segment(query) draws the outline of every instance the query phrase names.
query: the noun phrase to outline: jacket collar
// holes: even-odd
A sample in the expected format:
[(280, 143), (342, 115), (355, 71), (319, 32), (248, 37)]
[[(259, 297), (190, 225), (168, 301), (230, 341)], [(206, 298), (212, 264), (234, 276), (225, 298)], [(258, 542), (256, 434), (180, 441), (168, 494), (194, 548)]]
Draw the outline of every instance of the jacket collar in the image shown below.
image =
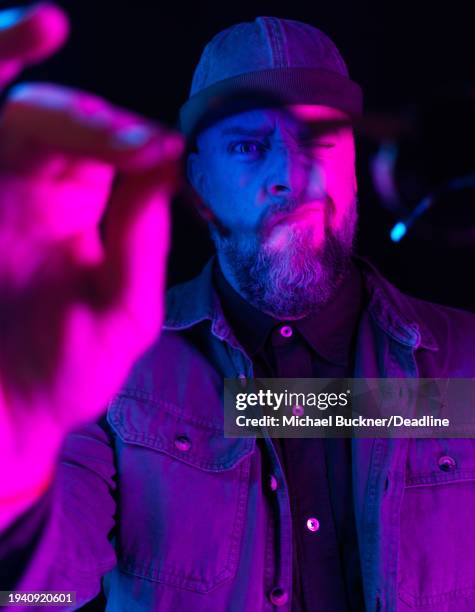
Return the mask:
[(362, 270), (365, 285), (369, 298), (368, 311), (378, 325), (388, 334), (401, 343), (416, 348), (425, 348), (431, 350), (438, 350), (438, 345), (430, 329), (421, 315), (415, 307), (417, 300), (404, 294), (384, 278), (375, 267), (364, 258), (360, 257), (354, 257), (355, 262)]
[(166, 292), (166, 313), (163, 328), (167, 330), (184, 330), (204, 321), (211, 321), (213, 335), (214, 334), (221, 339), (225, 339), (231, 331), (226, 321), (216, 292), (213, 285), (213, 267), (217, 255), (213, 255), (198, 276), (186, 282), (174, 286)]
[[(354, 257), (355, 264), (361, 269), (368, 297), (368, 312), (383, 331), (402, 344), (416, 348), (422, 347), (431, 350), (438, 350), (438, 346), (431, 331), (414, 306), (414, 299), (407, 296), (382, 277), (375, 267), (364, 258)], [(164, 326), (164, 330), (184, 330), (206, 320), (211, 321), (211, 332), (220, 339), (226, 339), (236, 346), (237, 342), (225, 319), (219, 300), (213, 286), (213, 267), (216, 254), (207, 263), (200, 274), (191, 280), (175, 286), (168, 290), (166, 297), (166, 316)]]

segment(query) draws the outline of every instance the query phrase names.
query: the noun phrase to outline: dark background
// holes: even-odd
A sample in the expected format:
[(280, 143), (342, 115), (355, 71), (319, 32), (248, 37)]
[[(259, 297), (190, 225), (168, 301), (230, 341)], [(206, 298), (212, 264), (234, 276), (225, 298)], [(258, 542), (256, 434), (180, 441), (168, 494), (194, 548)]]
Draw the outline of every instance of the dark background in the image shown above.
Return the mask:
[[(179, 1), (167, 2), (67, 0), (59, 2), (70, 14), (72, 25), (71, 38), (61, 53), (41, 66), (30, 69), (23, 78), (54, 81), (93, 91), (119, 104), (171, 125), (176, 122), (177, 110), (186, 98), (193, 70), (204, 44), (217, 31), (239, 21), (251, 20), (260, 15), (273, 15), (306, 21), (322, 29), (334, 39), (348, 63), (352, 77), (364, 87), (366, 112), (397, 111), (424, 99), (430, 106), (432, 91), (451, 91), (455, 86), (473, 83), (474, 33), (469, 3), (383, 2), (306, 2), (299, 0), (288, 2), (196, 2), (188, 4)], [(413, 231), (399, 244), (392, 244), (387, 234), (396, 220), (379, 204), (368, 179), (368, 155), (372, 149), (366, 142), (359, 142), (360, 217), (359, 253), (368, 256), (389, 279), (402, 289), (419, 297), (475, 311), (475, 297), (472, 288), (475, 241), (470, 245), (448, 244), (427, 226), (422, 233)], [(169, 284), (188, 279), (197, 273), (212, 251), (205, 229), (193, 214), (186, 198), (180, 197), (174, 205), (174, 236), (169, 268)], [(432, 154), (450, 156), (464, 144), (464, 129), (458, 126), (456, 144), (440, 144), (435, 133)], [(443, 225), (457, 214), (450, 202), (437, 212)], [(450, 132), (450, 117), (442, 113), (436, 120)], [(5, 7), (24, 3), (6, 2)]]
[[(337, 0), (322, 2), (295, 0), (287, 2), (251, 2), (227, 0), (220, 4), (202, 1), (187, 4), (179, 1), (141, 1), (65, 0), (60, 3), (70, 14), (72, 25), (71, 38), (61, 53), (41, 66), (30, 69), (23, 78), (53, 81), (93, 91), (116, 103), (171, 125), (176, 122), (177, 110), (186, 98), (193, 70), (204, 44), (216, 32), (236, 22), (250, 20), (259, 15), (274, 15), (308, 22), (322, 29), (336, 42), (347, 61), (352, 77), (364, 87), (366, 112), (396, 111), (424, 100), (430, 102), (433, 91), (449, 91), (458, 86), (473, 83), (474, 37), (470, 3), (396, 2), (361, 2)], [(368, 156), (372, 148), (361, 141), (359, 145), (360, 216), (359, 253), (368, 256), (389, 279), (402, 289), (419, 297), (475, 311), (475, 296), (472, 289), (475, 245), (448, 245), (427, 226), (423, 235), (411, 233), (399, 244), (392, 244), (387, 235), (395, 220), (377, 201), (368, 178)], [(169, 268), (169, 284), (190, 278), (198, 272), (212, 251), (206, 232), (182, 196), (174, 204), (174, 236)], [(433, 137), (433, 154), (447, 157), (458, 151), (466, 138), (465, 130), (458, 125), (455, 145), (439, 144), (437, 133)], [(449, 223), (455, 212), (446, 202), (438, 216)], [(439, 124), (452, 134), (451, 117), (441, 113)], [(91, 610), (104, 608), (101, 599), (86, 607)], [(18, 2), (1, 2), (3, 6), (22, 5)]]

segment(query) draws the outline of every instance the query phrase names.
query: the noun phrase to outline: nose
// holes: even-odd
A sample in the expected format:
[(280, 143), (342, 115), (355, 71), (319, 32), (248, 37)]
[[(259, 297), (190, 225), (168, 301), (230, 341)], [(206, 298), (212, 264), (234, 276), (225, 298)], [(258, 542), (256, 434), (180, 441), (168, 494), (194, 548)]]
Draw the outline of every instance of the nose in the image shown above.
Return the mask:
[(269, 160), (269, 172), (267, 182), (267, 190), (271, 195), (278, 196), (284, 195), (296, 197), (298, 193), (300, 184), (302, 179), (302, 169), (296, 158), (295, 153), (291, 151), (288, 146), (282, 145), (275, 149), (274, 153)]
[(295, 198), (299, 198), (303, 194), (311, 192), (315, 195), (323, 190), (322, 176), (321, 173), (314, 163), (310, 163), (299, 151), (290, 146), (284, 144), (275, 149), (274, 153), (269, 159), (269, 170), (266, 187), (269, 194), (273, 196), (285, 196)]

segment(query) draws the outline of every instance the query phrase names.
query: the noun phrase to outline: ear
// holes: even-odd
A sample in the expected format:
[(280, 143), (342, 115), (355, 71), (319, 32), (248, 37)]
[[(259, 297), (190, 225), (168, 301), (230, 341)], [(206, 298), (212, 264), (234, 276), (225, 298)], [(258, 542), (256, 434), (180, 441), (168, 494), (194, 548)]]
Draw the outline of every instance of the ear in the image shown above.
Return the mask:
[(187, 177), (195, 192), (194, 204), (200, 216), (207, 222), (211, 221), (214, 217), (206, 202), (207, 202), (206, 176), (202, 169), (199, 153), (191, 152), (188, 156), (186, 165)]
[(206, 201), (205, 186), (205, 177), (202, 170), (199, 155), (199, 153), (192, 152), (188, 155), (186, 168), (187, 172), (187, 176), (190, 183), (202, 200)]

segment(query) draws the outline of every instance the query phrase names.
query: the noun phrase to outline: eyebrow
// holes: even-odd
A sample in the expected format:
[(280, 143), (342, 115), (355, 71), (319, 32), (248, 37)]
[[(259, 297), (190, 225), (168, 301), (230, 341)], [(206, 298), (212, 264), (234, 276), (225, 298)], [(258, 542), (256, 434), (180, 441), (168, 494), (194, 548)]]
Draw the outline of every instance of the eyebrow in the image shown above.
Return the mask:
[(259, 128), (251, 129), (237, 126), (224, 129), (221, 133), (222, 136), (228, 136), (226, 135), (236, 136), (261, 137), (269, 134), (271, 130), (267, 128)]
[[(347, 127), (349, 121), (340, 119), (322, 119), (324, 120), (306, 121), (300, 125), (296, 135), (296, 140), (303, 146), (308, 146), (322, 139), (327, 139), (331, 142), (333, 138), (337, 137), (340, 132), (342, 127)], [(272, 127), (267, 126), (251, 128), (235, 125), (221, 130), (221, 137), (231, 136), (236, 137), (254, 138), (258, 139), (270, 136), (274, 130)]]
[(301, 129), (299, 131), (299, 136), (302, 138), (318, 138), (324, 136), (335, 136), (339, 134), (341, 130), (348, 126), (348, 121), (343, 119), (325, 119), (305, 122)]
[[(323, 137), (328, 137), (335, 136), (339, 131), (341, 127), (341, 122), (331, 120), (322, 124), (322, 122), (308, 122), (298, 130), (297, 139), (302, 142), (314, 140)], [(256, 138), (267, 136), (273, 131), (268, 128), (259, 128), (251, 129), (237, 126), (222, 129), (221, 136), (236, 136)]]

